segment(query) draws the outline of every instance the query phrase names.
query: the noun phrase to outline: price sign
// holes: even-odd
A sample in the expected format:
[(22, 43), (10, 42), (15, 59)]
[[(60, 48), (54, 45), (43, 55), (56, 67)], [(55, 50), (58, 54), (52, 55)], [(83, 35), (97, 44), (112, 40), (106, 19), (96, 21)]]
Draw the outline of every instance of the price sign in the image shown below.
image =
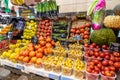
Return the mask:
[(113, 51), (120, 51), (120, 44), (118, 43), (111, 43), (110, 46), (110, 50)]
[(24, 8), (20, 10), (19, 11), (20, 16), (27, 18), (30, 18), (35, 16), (34, 8), (28, 8), (26, 9)]
[(83, 39), (82, 38), (80, 35), (76, 35), (78, 36), (73, 36), (73, 38), (75, 41), (79, 41)]
[(24, 66), (20, 65), (16, 65), (16, 68), (22, 70), (24, 70)]
[(51, 74), (50, 72), (49, 77), (50, 78), (56, 80), (60, 80), (60, 76), (55, 74)]
[(33, 44), (37, 44), (38, 42), (38, 38), (35, 36), (34, 35), (31, 39), (31, 41)]

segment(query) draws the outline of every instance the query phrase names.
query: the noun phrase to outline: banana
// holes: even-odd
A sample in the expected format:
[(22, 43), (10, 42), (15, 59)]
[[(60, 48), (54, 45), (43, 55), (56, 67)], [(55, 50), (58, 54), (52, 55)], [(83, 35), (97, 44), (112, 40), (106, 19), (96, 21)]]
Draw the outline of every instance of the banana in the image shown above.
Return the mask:
[(13, 0), (13, 2), (12, 0), (13, 4), (17, 5), (21, 5), (24, 4), (24, 0)]
[(95, 7), (99, 0), (95, 0), (90, 6), (87, 11), (87, 14), (88, 16), (91, 15)]
[(20, 0), (18, 1), (22, 4), (24, 4), (24, 0)]

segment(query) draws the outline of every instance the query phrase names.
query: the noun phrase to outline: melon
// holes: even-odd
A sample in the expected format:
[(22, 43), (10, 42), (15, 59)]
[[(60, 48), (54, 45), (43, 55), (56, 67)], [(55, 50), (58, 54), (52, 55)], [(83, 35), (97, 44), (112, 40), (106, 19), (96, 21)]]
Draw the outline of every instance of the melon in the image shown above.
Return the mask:
[(110, 45), (111, 42), (116, 42), (116, 37), (112, 29), (103, 28), (103, 29), (93, 31), (90, 37), (91, 42), (94, 42), (100, 46), (105, 45), (103, 44), (107, 45)]

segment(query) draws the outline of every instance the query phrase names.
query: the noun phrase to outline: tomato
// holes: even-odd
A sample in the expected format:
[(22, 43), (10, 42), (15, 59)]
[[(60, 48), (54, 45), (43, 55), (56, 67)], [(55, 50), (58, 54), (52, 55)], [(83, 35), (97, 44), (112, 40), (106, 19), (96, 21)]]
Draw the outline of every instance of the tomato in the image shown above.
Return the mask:
[(29, 61), (29, 57), (27, 56), (23, 58), (23, 62), (28, 63)]
[(32, 57), (30, 61), (30, 62), (35, 63), (37, 59), (37, 57)]
[(78, 30), (77, 29), (76, 34), (79, 34), (81, 32)]
[(43, 57), (43, 53), (37, 53), (36, 56), (38, 58), (42, 58)]
[(51, 48), (53, 46), (49, 43), (47, 43), (46, 46), (47, 48)]
[(33, 51), (32, 51), (29, 53), (29, 57), (33, 57), (37, 54)]
[(55, 42), (53, 41), (51, 41), (52, 46), (55, 46)]
[(44, 41), (40, 41), (40, 45), (43, 46), (47, 43)]
[(71, 31), (71, 33), (75, 33), (75, 29), (71, 29), (70, 33)]
[(80, 29), (80, 33), (84, 33), (85, 29)]
[(90, 37), (88, 35), (84, 35), (84, 39), (88, 39)]
[(49, 42), (47, 43), (51, 42), (51, 38), (49, 37), (47, 37), (46, 42)]
[(80, 26), (82, 27), (80, 28), (85, 29), (85, 25), (84, 24)]
[(40, 58), (39, 57), (36, 61), (36, 64), (39, 65), (42, 63), (42, 59)]
[(85, 25), (86, 27), (90, 27), (90, 23), (88, 21)]
[(38, 52), (43, 53), (44, 51), (44, 49), (43, 48), (40, 48), (39, 47)]
[(85, 36), (86, 35), (89, 35), (89, 32), (88, 31), (84, 31)]

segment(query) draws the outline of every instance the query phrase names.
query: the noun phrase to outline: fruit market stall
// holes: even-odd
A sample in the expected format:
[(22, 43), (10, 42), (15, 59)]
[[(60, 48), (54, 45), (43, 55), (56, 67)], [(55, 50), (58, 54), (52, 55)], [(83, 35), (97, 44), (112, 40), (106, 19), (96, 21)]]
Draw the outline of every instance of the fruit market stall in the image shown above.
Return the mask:
[[(119, 33), (116, 34), (115, 31), (120, 29), (119, 20), (120, 22), (120, 16), (116, 15), (117, 14), (116, 10), (114, 16), (112, 15), (105, 16), (105, 5), (106, 4), (105, 0), (97, 1), (97, 0), (92, 3), (87, 12), (74, 13), (68, 13), (60, 14), (59, 11), (59, 6), (57, 6), (57, 4), (55, 0), (46, 0), (41, 2), (41, 0), (39, 1), (34, 2), (33, 0), (30, 2), (26, 2), (26, 0), (11, 0), (13, 5), (13, 6), (17, 6), (19, 8), (19, 12), (16, 14), (19, 14), (19, 18), (14, 15), (13, 14), (14, 10), (13, 9), (11, 13), (7, 13), (13, 16), (3, 17), (3, 15), (0, 19), (0, 61), (1, 65), (11, 67), (29, 75), (34, 74), (56, 80), (85, 80), (83, 79), (90, 80), (113, 80), (120, 79), (120, 44), (117, 40)], [(104, 4), (104, 5), (100, 6), (100, 4)], [(30, 3), (33, 1), (33, 5), (32, 3)]]

